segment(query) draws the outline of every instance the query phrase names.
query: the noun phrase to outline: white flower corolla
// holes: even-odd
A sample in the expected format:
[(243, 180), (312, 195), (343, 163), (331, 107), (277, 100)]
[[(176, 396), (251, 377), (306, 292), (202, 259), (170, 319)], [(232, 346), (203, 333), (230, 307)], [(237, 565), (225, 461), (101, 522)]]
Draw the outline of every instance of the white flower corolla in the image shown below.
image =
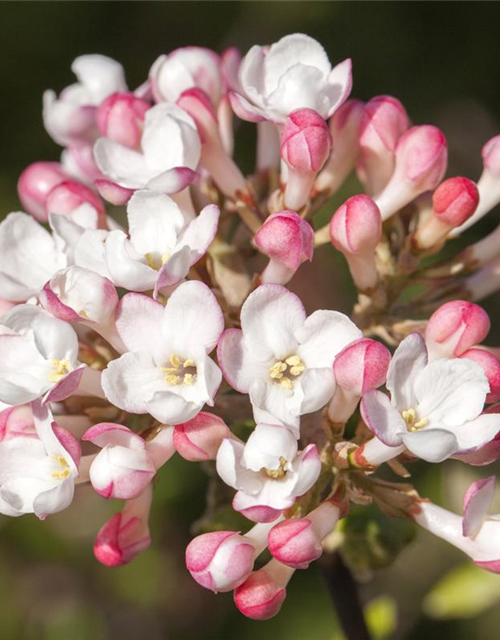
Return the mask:
[(125, 189), (134, 190), (145, 187), (159, 191), (169, 193), (180, 191), (193, 181), (200, 158), (201, 145), (196, 126), (191, 117), (179, 107), (174, 104), (161, 103), (146, 112), (143, 132), (141, 140), (141, 152), (126, 147), (107, 138), (99, 138), (94, 147), (95, 160), (101, 172), (108, 178), (111, 183)]
[(78, 363), (78, 338), (73, 328), (65, 322), (53, 317), (43, 309), (26, 303), (16, 307), (2, 318), (0, 329), (0, 400), (11, 405), (21, 404), (43, 397), (44, 401), (60, 401), (72, 394), (78, 386), (85, 366)]
[(246, 120), (257, 121), (266, 119), (278, 123), (283, 123), (291, 112), (298, 109), (307, 108), (313, 109), (326, 119), (332, 116), (349, 95), (352, 84), (350, 60), (346, 60), (333, 68), (323, 47), (315, 39), (303, 34), (293, 34), (284, 37), (270, 47), (254, 46), (249, 50), (242, 62), (239, 77), (242, 94), (238, 93), (231, 94), (233, 107), (238, 115)]
[(40, 519), (69, 507), (73, 497), (75, 480), (78, 474), (78, 467), (80, 460), (80, 447), (78, 441), (67, 431), (57, 426), (47, 406), (35, 401), (33, 405), (33, 415), (36, 433), (26, 436), (22, 434), (0, 442), (0, 514), (16, 517), (28, 513), (35, 513)]
[(98, 136), (98, 131), (95, 121), (95, 108), (107, 97), (116, 92), (127, 90), (122, 66), (117, 62), (105, 56), (99, 55), (84, 55), (75, 59), (71, 68), (77, 78), (78, 82), (65, 88), (58, 97), (53, 90), (48, 90), (44, 93), (43, 104), (43, 117), (45, 128), (54, 141), (63, 146), (82, 141), (92, 141)]
[(110, 232), (105, 243), (105, 259), (108, 273), (115, 285), (135, 291), (159, 290), (164, 287), (176, 284), (185, 278), (191, 266), (202, 257), (216, 234), (220, 211), (216, 205), (207, 205), (197, 217), (187, 222), (179, 206), (167, 195), (144, 189), (135, 192), (128, 204), (129, 238), (123, 231), (115, 230)]
[(226, 379), (232, 387), (241, 392), (250, 394), (256, 421), (273, 423), (277, 419), (298, 434), (299, 416), (318, 410), (330, 400), (335, 390), (335, 383), (332, 365), (337, 354), (350, 343), (362, 337), (361, 331), (342, 313), (320, 309), (307, 318), (303, 305), (297, 296), (281, 285), (262, 285), (247, 298), (241, 310), (241, 329), (228, 329), (222, 336), (218, 349), (218, 360)]
[(283, 425), (258, 424), (245, 444), (229, 437), (222, 442), (217, 455), (217, 471), (224, 482), (237, 490), (233, 503), (233, 508), (252, 520), (258, 522), (270, 522), (278, 518), (282, 511), (292, 506), (296, 498), (307, 492), (317, 480), (321, 469), (321, 463), (316, 445), (309, 445), (299, 454), (296, 439), (292, 432)]
[(164, 424), (176, 425), (191, 419), (202, 409), (205, 403), (213, 407), (214, 399), (222, 378), (220, 369), (208, 355), (216, 346), (224, 327), (223, 315), (215, 297), (208, 287), (201, 282), (190, 281), (180, 285), (169, 298), (166, 307), (142, 294), (129, 293), (123, 297), (117, 309), (116, 324), (118, 334), (129, 351), (110, 363), (102, 376), (102, 385), (106, 396), (114, 405), (131, 413), (150, 414)]
[[(418, 457), (430, 462), (439, 462), (456, 453), (463, 453), (475, 450), (493, 439), (500, 430), (500, 414), (481, 414), (490, 387), (482, 368), (472, 361), (464, 359), (439, 359), (428, 363), (428, 354), (423, 338), (418, 334), (411, 334), (398, 347), (389, 366), (386, 385), (390, 393), (390, 397), (380, 391), (370, 391), (362, 398), (361, 409), (365, 422), (387, 449), (387, 457), (393, 457), (406, 449)], [(366, 443), (363, 454), (368, 462), (370, 443)]]

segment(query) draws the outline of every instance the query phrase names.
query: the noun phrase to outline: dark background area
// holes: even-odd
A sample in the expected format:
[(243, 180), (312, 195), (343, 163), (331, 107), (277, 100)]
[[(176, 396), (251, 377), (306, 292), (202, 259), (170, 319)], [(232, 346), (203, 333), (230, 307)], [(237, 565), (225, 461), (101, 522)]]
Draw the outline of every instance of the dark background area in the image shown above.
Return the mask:
[[(18, 175), (29, 162), (58, 158), (60, 151), (44, 131), (41, 116), (41, 96), (46, 87), (59, 91), (73, 81), (69, 64), (82, 53), (104, 53), (123, 63), (131, 89), (142, 83), (157, 56), (184, 45), (201, 45), (220, 50), (234, 44), (244, 52), (253, 44), (267, 44), (297, 30), (315, 37), (325, 46), (332, 62), (353, 58), (354, 96), (364, 100), (383, 93), (398, 96), (416, 124), (432, 123), (442, 127), (450, 145), (450, 175), (463, 174), (477, 180), (481, 169), (480, 150), (485, 141), (500, 131), (500, 4), (491, 2), (41, 2), (0, 2), (0, 216), (19, 208), (15, 186)], [(0, 638), (7, 640), (158, 640), (264, 640), (285, 637), (289, 640), (340, 640), (335, 615), (316, 567), (296, 575), (289, 586), (289, 594), (280, 616), (267, 623), (254, 623), (237, 614), (228, 595), (214, 596), (195, 585), (184, 568), (183, 555), (191, 523), (202, 515), (206, 478), (199, 466), (173, 459), (160, 474), (152, 523), (153, 547), (129, 567), (111, 570), (99, 566), (91, 554), (94, 533), (115, 508), (85, 489), (69, 510), (42, 523), (29, 516), (18, 520), (0, 519)], [(494, 640), (498, 635), (500, 615), (495, 606), (500, 599), (500, 578), (472, 568), (458, 552), (422, 533), (399, 557), (393, 566), (375, 574), (364, 571), (362, 593), (371, 610), (376, 638)], [(463, 489), (479, 472), (452, 461), (444, 466), (417, 468), (416, 483), (420, 491), (458, 510)], [(247, 171), (253, 166), (253, 127), (238, 123), (237, 158)], [(322, 288), (351, 287), (341, 266), (338, 275), (324, 274)], [(494, 323), (490, 344), (499, 336), (496, 298), (485, 301)], [(497, 213), (483, 223), (479, 233), (499, 223)]]

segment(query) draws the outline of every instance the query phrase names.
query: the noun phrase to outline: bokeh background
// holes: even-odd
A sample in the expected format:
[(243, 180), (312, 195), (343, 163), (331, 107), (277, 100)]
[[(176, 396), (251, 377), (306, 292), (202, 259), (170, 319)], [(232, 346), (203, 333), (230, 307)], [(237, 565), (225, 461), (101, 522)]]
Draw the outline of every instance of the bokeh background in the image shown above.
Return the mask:
[[(61, 89), (73, 81), (69, 65), (78, 54), (103, 53), (124, 63), (130, 88), (141, 84), (157, 55), (190, 43), (220, 50), (233, 44), (245, 51), (254, 43), (270, 43), (291, 32), (302, 31), (321, 41), (335, 62), (351, 56), (354, 66), (354, 96), (364, 100), (383, 93), (395, 95), (405, 104), (415, 124), (434, 123), (442, 128), (450, 144), (450, 175), (480, 176), (480, 147), (490, 137), (500, 132), (500, 3), (489, 2), (0, 2), (0, 215), (19, 209), (15, 188), (18, 175), (28, 163), (43, 159), (57, 160), (60, 151), (43, 130), (40, 101), (45, 88)], [(0, 639), (11, 640), (269, 640), (286, 636), (287, 640), (342, 640), (335, 614), (317, 568), (295, 574), (280, 616), (266, 623), (254, 623), (236, 613), (230, 595), (215, 596), (196, 586), (183, 565), (183, 551), (190, 538), (190, 525), (202, 516), (208, 476), (197, 466), (175, 458), (162, 470), (156, 489), (152, 524), (153, 546), (130, 566), (112, 570), (101, 567), (91, 555), (94, 533), (116, 508), (84, 488), (70, 509), (42, 523), (28, 516), (18, 520), (0, 519)], [(500, 626), (500, 577), (475, 569), (460, 553), (422, 532), (407, 546), (411, 531), (397, 521), (357, 521), (346, 534), (374, 637), (414, 640), (495, 640)], [(469, 480), (498, 471), (467, 468), (456, 461), (434, 467), (413, 464), (413, 479), (420, 492), (457, 511)], [(320, 298), (348, 313), (352, 298), (350, 281), (344, 265), (327, 247), (312, 291), (310, 281), (298, 281), (294, 286), (304, 294), (308, 290), (307, 306), (316, 307)], [(237, 159), (249, 172), (253, 165), (253, 127), (239, 123)], [(489, 344), (500, 344), (497, 295), (484, 302), (494, 321)], [(475, 234), (497, 225), (498, 214), (492, 214)], [(382, 567), (375, 572), (367, 564)]]

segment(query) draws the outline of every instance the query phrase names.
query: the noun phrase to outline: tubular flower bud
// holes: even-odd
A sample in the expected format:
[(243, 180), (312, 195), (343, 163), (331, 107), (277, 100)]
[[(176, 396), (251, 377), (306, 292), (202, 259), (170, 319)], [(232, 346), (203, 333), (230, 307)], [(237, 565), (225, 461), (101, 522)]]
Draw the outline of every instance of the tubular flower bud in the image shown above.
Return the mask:
[(231, 591), (243, 583), (252, 572), (255, 559), (265, 548), (267, 544), (267, 535), (272, 525), (257, 524), (247, 534), (241, 535), (234, 531), (216, 531), (199, 535), (191, 541), (186, 550), (186, 565), (193, 578), (202, 586), (213, 591), (214, 593)]
[(390, 96), (378, 96), (369, 101), (364, 108), (359, 130), (359, 141), (360, 155), (357, 170), (358, 177), (364, 185), (368, 194), (375, 196), (379, 194), (389, 181), (394, 171), (396, 146), (401, 136), (411, 124), (405, 109), (399, 100)]
[(317, 174), (325, 163), (329, 155), (331, 147), (331, 136), (325, 121), (317, 112), (311, 109), (298, 109), (290, 114), (287, 118), (282, 132), (280, 145), (281, 157), (288, 167), (288, 175), (284, 197), (285, 205), (291, 209), (300, 210), (307, 202)]
[(286, 587), (295, 570), (273, 559), (268, 564), (258, 571), (251, 574), (244, 583), (235, 590), (234, 599), (236, 606), (243, 615), (254, 620), (266, 620), (272, 618), (279, 612), (286, 597)]
[(445, 137), (439, 129), (431, 125), (414, 126), (404, 133), (399, 140), (395, 150), (395, 169), (390, 180), (376, 200), (381, 212), (383, 220), (386, 220), (425, 191), (433, 190), (440, 182), (446, 170), (447, 164), (447, 145)]
[(322, 554), (322, 541), (335, 527), (340, 516), (340, 508), (331, 502), (325, 502), (303, 518), (294, 518), (285, 520), (272, 527), (268, 537), (268, 547), (270, 552), (276, 560), (295, 569), (306, 569), (310, 563), (318, 559)]
[(369, 391), (376, 389), (385, 383), (388, 369), (391, 359), (391, 355), (388, 349), (382, 344), (374, 340), (363, 338), (346, 347), (336, 358), (333, 366), (336, 383), (336, 389), (328, 410), (329, 419), (336, 423), (345, 423), (353, 413), (361, 397)]
[(350, 198), (336, 211), (331, 220), (329, 230), (332, 245), (343, 254), (347, 260), (354, 281), (358, 289), (365, 290), (371, 289), (377, 284), (378, 276), (375, 261), (375, 250), (381, 238), (382, 232), (382, 224), (380, 211), (375, 202), (370, 197), (363, 195), (358, 195)]
[(490, 328), (490, 320), (487, 313), (480, 306), (467, 301), (456, 300), (444, 304), (436, 310), (428, 321), (425, 333), (425, 339), (430, 359), (460, 357), (473, 346), (481, 343), (488, 333)]
[(474, 214), (479, 202), (479, 193), (475, 183), (465, 177), (455, 177), (447, 180), (440, 184), (433, 194), (433, 208), (432, 213), (417, 229), (414, 239), (415, 244), (422, 249), (428, 249), (442, 241), (451, 230), (461, 225)]
[(149, 516), (153, 494), (152, 485), (150, 483), (140, 496), (132, 500), (127, 501), (124, 509), (110, 518), (98, 532), (94, 545), (94, 555), (101, 564), (110, 567), (120, 566), (128, 563), (149, 547), (151, 540), (149, 526)]
[(56, 186), (63, 182), (71, 179), (68, 173), (60, 163), (52, 162), (37, 162), (28, 166), (22, 173), (19, 179), (17, 187), (20, 200), (25, 210), (41, 222), (47, 222), (48, 218), (48, 211), (46, 205), (48, 195)]
[(102, 135), (115, 142), (130, 148), (135, 149), (140, 142), (142, 134), (144, 120), (146, 112), (150, 109), (150, 104), (144, 100), (135, 96), (133, 93), (114, 93), (103, 101), (96, 111), (96, 119), (97, 125)]
[(310, 224), (293, 211), (281, 211), (270, 215), (256, 234), (254, 240), (257, 247), (271, 259), (261, 276), (262, 284), (286, 284), (293, 276), (303, 262), (307, 260), (312, 261), (314, 246), (314, 232)]
[(480, 366), (483, 370), (488, 380), (490, 391), (486, 398), (486, 403), (489, 404), (497, 402), (500, 400), (500, 362), (496, 356), (484, 349), (478, 348), (474, 348), (465, 352), (461, 357), (471, 360)]
[(201, 162), (210, 173), (214, 181), (223, 193), (229, 197), (236, 199), (238, 195), (247, 191), (245, 178), (235, 163), (225, 150), (221, 136), (216, 112), (206, 93), (202, 89), (194, 88), (184, 92), (177, 101), (177, 105), (190, 115), (196, 125), (201, 141)]
[(93, 208), (101, 218), (104, 218), (105, 211), (103, 203), (99, 196), (93, 190), (81, 183), (76, 181), (64, 181), (53, 188), (47, 196), (46, 205), (47, 214), (68, 215), (83, 205), (89, 206)]
[(317, 178), (315, 185), (316, 191), (326, 191), (333, 193), (341, 186), (353, 168), (359, 153), (359, 145), (358, 140), (360, 123), (363, 112), (364, 104), (357, 100), (348, 100), (333, 116), (329, 122), (329, 127), (332, 138), (332, 148), (330, 156)]
[(229, 438), (231, 434), (228, 427), (224, 421), (214, 414), (206, 412), (200, 412), (196, 417), (182, 424), (176, 425), (173, 434), (173, 441), (176, 451), (185, 459), (191, 461), (202, 461), (216, 458), (217, 452), (224, 438)]

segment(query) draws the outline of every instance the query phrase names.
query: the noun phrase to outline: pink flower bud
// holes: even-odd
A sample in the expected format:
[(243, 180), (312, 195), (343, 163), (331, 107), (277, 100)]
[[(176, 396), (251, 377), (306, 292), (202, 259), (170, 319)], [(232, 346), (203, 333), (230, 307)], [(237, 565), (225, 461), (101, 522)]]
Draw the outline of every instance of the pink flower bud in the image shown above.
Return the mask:
[(436, 245), (444, 239), (452, 229), (461, 225), (474, 214), (479, 202), (479, 193), (475, 183), (465, 177), (455, 177), (444, 181), (438, 186), (433, 195), (433, 212), (417, 229), (414, 239), (416, 245), (423, 250)]
[(242, 584), (250, 574), (254, 564), (255, 548), (244, 537), (233, 531), (216, 531), (199, 535), (191, 541), (186, 550), (186, 565), (193, 578), (202, 586), (213, 591), (214, 593), (230, 591)]
[(183, 92), (176, 104), (183, 109), (191, 116), (195, 123), (202, 143), (201, 154), (201, 162), (209, 172), (217, 185), (224, 194), (234, 199), (247, 190), (245, 178), (235, 163), (225, 150), (220, 133), (217, 117), (214, 107), (206, 93), (202, 89), (193, 88)]
[(414, 126), (403, 134), (399, 140), (395, 151), (396, 163), (394, 172), (389, 182), (376, 200), (384, 221), (425, 191), (432, 190), (438, 185), (446, 170), (447, 164), (447, 144), (443, 133), (437, 128), (431, 125)]
[(398, 99), (388, 96), (378, 96), (369, 101), (365, 106), (360, 125), (359, 134), (360, 157), (357, 169), (358, 176), (369, 194), (375, 195), (381, 192), (391, 178), (395, 165), (395, 151), (397, 143), (401, 136), (411, 124), (405, 109)]
[(284, 210), (270, 215), (256, 234), (254, 240), (257, 247), (270, 258), (270, 262), (260, 277), (263, 283), (278, 284), (286, 284), (305, 260), (312, 260), (314, 246), (314, 232), (310, 224), (293, 211)]
[(380, 212), (374, 201), (366, 195), (358, 195), (350, 198), (336, 211), (331, 220), (329, 229), (331, 241), (334, 247), (342, 253), (347, 259), (352, 276), (358, 288), (362, 290), (369, 289), (375, 286), (378, 278), (375, 262), (375, 249), (381, 238), (382, 232), (382, 225)]
[(96, 111), (96, 119), (97, 125), (102, 135), (118, 143), (131, 148), (136, 148), (139, 144), (141, 139), (145, 114), (150, 109), (150, 104), (144, 100), (135, 96), (133, 93), (115, 93), (106, 98)]
[(353, 168), (359, 153), (359, 146), (358, 139), (360, 123), (365, 104), (357, 100), (348, 100), (335, 113), (328, 123), (333, 142), (330, 157), (318, 176), (315, 185), (316, 191), (328, 191), (333, 194), (343, 183)]
[(325, 502), (315, 509), (305, 518), (294, 518), (282, 521), (273, 527), (268, 536), (268, 548), (273, 557), (281, 563), (296, 569), (306, 569), (310, 563), (318, 559), (322, 554), (322, 541), (334, 528), (339, 518), (340, 512), (339, 508), (330, 502)]
[(321, 169), (328, 158), (332, 146), (331, 136), (327, 125), (323, 118), (314, 110), (306, 108), (293, 111), (287, 118), (282, 132), (280, 147), (282, 159), (288, 167), (288, 177), (284, 196), (285, 204), (289, 209), (300, 210), (307, 202), (317, 174)]
[(182, 424), (175, 426), (173, 437), (173, 441), (175, 448), (180, 455), (187, 460), (200, 462), (204, 460), (215, 459), (219, 447), (223, 439), (231, 436), (228, 426), (219, 416), (206, 412), (200, 412), (196, 417)]
[(69, 175), (60, 163), (52, 162), (37, 162), (30, 165), (22, 172), (17, 185), (19, 198), (25, 210), (34, 216), (38, 221), (45, 222), (48, 220), (48, 213), (46, 207), (47, 196), (54, 187), (64, 181), (71, 179)]
[(113, 567), (127, 564), (148, 547), (151, 541), (148, 519), (152, 500), (152, 487), (150, 484), (137, 499), (127, 501), (123, 511), (112, 516), (98, 532), (94, 545), (94, 555), (99, 562), (106, 566)]
[(456, 300), (444, 304), (436, 310), (427, 323), (425, 339), (430, 359), (460, 357), (472, 347), (482, 342), (490, 330), (490, 320), (487, 313), (480, 307), (472, 302)]
[(388, 369), (391, 359), (391, 352), (380, 342), (366, 338), (362, 338), (348, 346), (336, 357), (333, 367), (336, 381), (336, 388), (335, 393), (330, 403), (328, 413), (331, 421), (342, 423), (347, 421), (354, 411), (360, 398), (369, 391), (377, 388), (385, 383)]
[(53, 213), (63, 215), (67, 215), (83, 204), (90, 204), (100, 215), (104, 215), (104, 206), (102, 201), (98, 195), (91, 189), (78, 181), (63, 181), (52, 189), (47, 196), (45, 207), (48, 214)]
[(295, 570), (273, 559), (261, 569), (251, 574), (245, 582), (235, 590), (234, 595), (235, 604), (241, 613), (247, 617), (256, 620), (268, 620), (278, 613), (286, 597), (286, 587)]
[(465, 352), (461, 357), (471, 360), (481, 366), (488, 380), (490, 387), (490, 391), (486, 398), (486, 403), (489, 404), (500, 401), (500, 362), (497, 357), (484, 349), (474, 348)]

